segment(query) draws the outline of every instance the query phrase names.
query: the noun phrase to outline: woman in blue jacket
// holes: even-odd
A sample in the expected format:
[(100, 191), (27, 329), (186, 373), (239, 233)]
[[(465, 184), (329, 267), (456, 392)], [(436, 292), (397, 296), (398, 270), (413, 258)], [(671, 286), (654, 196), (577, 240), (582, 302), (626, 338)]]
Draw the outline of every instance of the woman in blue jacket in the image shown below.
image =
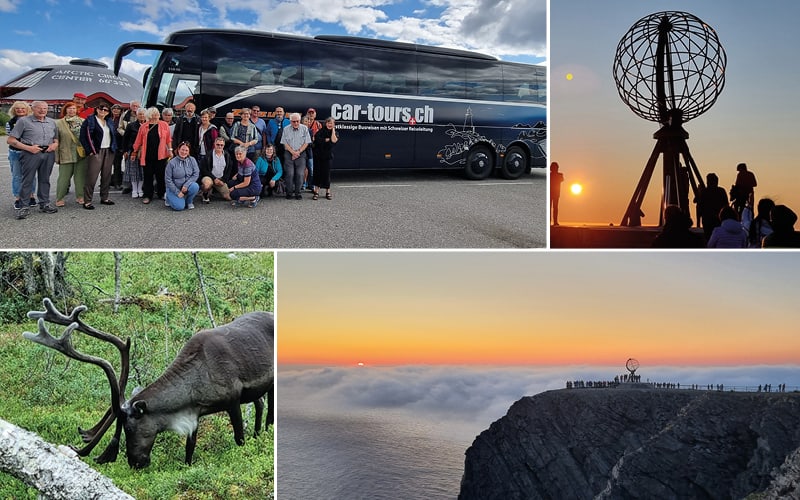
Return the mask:
[(173, 157), (167, 164), (165, 173), (166, 193), (166, 202), (173, 210), (180, 211), (194, 208), (193, 200), (199, 190), (199, 186), (197, 182), (199, 175), (199, 167), (195, 158), (190, 155), (190, 147), (188, 142), (184, 141), (178, 145), (177, 156)]

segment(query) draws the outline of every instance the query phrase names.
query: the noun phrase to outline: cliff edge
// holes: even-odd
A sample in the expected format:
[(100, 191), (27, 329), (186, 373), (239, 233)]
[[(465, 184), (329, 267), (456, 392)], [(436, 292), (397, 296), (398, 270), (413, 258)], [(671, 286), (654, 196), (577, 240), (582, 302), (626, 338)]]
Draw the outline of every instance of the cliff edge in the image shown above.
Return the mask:
[(656, 389), (640, 384), (633, 387), (556, 390), (521, 399), (512, 405), (507, 414), (479, 435), (467, 452), (459, 500), (557, 499), (682, 498), (718, 499), (743, 498), (758, 492), (758, 498), (800, 498), (800, 393), (760, 393), (665, 389)]

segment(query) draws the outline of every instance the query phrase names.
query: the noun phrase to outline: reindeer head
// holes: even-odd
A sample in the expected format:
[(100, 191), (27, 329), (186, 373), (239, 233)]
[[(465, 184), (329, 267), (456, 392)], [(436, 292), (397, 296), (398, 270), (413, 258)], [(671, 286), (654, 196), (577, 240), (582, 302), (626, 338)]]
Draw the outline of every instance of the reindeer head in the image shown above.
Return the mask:
[(141, 401), (129, 401), (121, 406), (121, 417), (126, 438), (126, 453), (129, 465), (133, 468), (141, 469), (147, 467), (150, 463), (150, 455), (156, 436), (161, 429), (157, 419), (148, 414), (146, 403)]

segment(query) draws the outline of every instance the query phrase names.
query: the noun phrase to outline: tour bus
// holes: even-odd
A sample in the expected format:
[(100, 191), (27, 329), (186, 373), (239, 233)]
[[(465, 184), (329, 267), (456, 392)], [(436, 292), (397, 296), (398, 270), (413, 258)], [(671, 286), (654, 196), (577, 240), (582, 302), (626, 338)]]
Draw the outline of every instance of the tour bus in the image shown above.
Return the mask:
[(326, 36), (306, 37), (261, 32), (214, 29), (193, 29), (174, 32), (162, 43), (131, 42), (120, 46), (115, 57), (115, 73), (120, 69), (122, 58), (139, 48), (161, 52), (145, 75), (143, 105), (175, 108), (178, 113), (189, 99), (195, 101), (198, 111), (214, 105), (218, 119), (227, 113), (258, 105), (265, 121), (273, 117), (276, 105), (284, 108), (287, 114), (315, 108), (319, 121), (333, 116), (340, 140), (335, 149), (334, 169), (461, 168), (469, 179), (484, 179), (496, 170), (503, 178), (514, 179), (546, 164), (546, 69), (541, 66), (507, 62), (474, 52), (347, 36)]

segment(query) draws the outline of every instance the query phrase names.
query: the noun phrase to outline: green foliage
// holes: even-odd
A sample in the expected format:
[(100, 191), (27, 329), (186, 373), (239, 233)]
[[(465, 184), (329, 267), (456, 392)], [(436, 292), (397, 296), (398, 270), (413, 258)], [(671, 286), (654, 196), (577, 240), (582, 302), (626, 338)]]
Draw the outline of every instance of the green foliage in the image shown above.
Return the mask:
[[(90, 326), (132, 340), (131, 378), (127, 390), (151, 383), (173, 359), (188, 338), (201, 329), (211, 327), (193, 256), (187, 252), (124, 252), (121, 264), (121, 304), (116, 315), (113, 311), (114, 283), (114, 255), (110, 252), (71, 252), (67, 261), (67, 278), (73, 293), (55, 305), (64, 313), (83, 303), (89, 307), (80, 317)], [(236, 446), (226, 413), (201, 418), (193, 466), (184, 465), (184, 438), (169, 432), (161, 434), (153, 447), (151, 467), (140, 471), (130, 469), (124, 456), (124, 436), (117, 463), (98, 465), (89, 457), (83, 460), (114, 481), (116, 485), (139, 499), (173, 499), (272, 498), (274, 489), (274, 436), (272, 428), (253, 438), (253, 405), (243, 406), (247, 430), (245, 446)], [(110, 394), (105, 377), (99, 368), (72, 360), (22, 338), (22, 331), (36, 331), (37, 326), (23, 315), (15, 322), (0, 325), (0, 417), (34, 432), (51, 443), (77, 446), (81, 444), (76, 428), (93, 426), (107, 409)], [(274, 309), (273, 253), (211, 253), (201, 252), (196, 255), (204, 277), (206, 293), (216, 324), (224, 324), (244, 312)], [(77, 332), (72, 336), (77, 350), (105, 358), (117, 366), (119, 362), (117, 350)], [(36, 498), (36, 492), (10, 476), (0, 473), (0, 499)], [(91, 455), (98, 456), (113, 434), (113, 426)], [(63, 327), (48, 325), (53, 335), (59, 335)]]
[[(49, 275), (44, 264), (46, 255), (53, 259), (64, 254), (59, 252), (5, 252), (0, 254), (0, 322), (15, 322), (33, 307), (40, 305), (43, 297), (47, 295), (54, 299), (64, 296), (62, 292), (69, 293), (63, 281), (62, 275), (56, 272), (51, 276), (52, 283), (49, 287), (45, 285), (45, 275)], [(44, 292), (51, 289), (53, 292)]]
[(5, 126), (7, 122), (11, 119), (10, 115), (5, 112), (0, 110), (0, 136), (2, 136), (6, 135), (5, 130)]

